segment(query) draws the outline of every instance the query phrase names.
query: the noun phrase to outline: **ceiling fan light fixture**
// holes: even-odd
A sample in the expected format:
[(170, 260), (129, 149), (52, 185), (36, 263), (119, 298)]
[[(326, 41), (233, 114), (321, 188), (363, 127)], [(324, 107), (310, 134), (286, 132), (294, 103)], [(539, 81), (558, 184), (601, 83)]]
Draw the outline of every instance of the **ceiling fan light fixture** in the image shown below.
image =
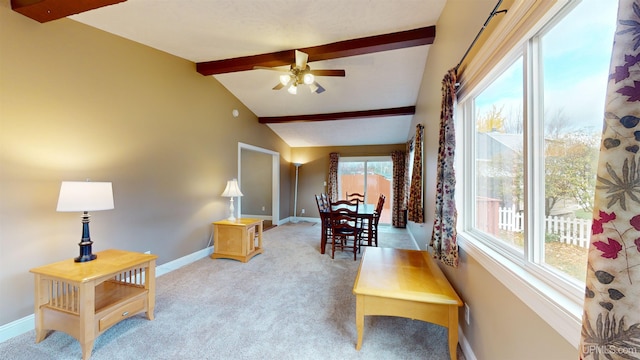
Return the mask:
[(292, 84), (287, 90), (289, 93), (294, 95), (297, 94), (297, 86), (294, 84)]
[(314, 75), (310, 73), (306, 73), (303, 78), (303, 82), (308, 85), (310, 85), (314, 83), (315, 81)]
[(314, 81), (313, 83), (309, 84), (309, 88), (312, 93), (316, 93), (319, 88), (315, 83)]
[(291, 80), (291, 79), (290, 75), (286, 74), (282, 74), (284, 75), (280, 75), (280, 82), (281, 84), (286, 86)]

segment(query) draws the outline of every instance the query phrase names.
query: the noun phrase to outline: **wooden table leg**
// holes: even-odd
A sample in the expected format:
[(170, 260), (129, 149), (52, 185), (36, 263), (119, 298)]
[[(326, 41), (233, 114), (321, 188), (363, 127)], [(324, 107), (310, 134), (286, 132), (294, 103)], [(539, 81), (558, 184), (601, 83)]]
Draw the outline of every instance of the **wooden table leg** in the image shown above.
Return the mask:
[(82, 354), (82, 359), (85, 360), (89, 360), (91, 356), (92, 351), (94, 344), (94, 340), (88, 340), (82, 343), (81, 342)]
[(326, 226), (326, 219), (323, 217), (326, 216), (321, 214), (321, 235), (320, 250), (321, 254), (325, 254), (325, 250), (327, 239), (326, 235), (327, 231)]
[(357, 341), (356, 350), (360, 350), (362, 345), (364, 325), (364, 296), (360, 295), (356, 295), (356, 319), (357, 337)]
[(35, 342), (38, 343), (42, 341), (47, 336), (47, 331), (44, 327), (43, 317), (42, 310), (41, 306), (45, 304), (48, 300), (47, 293), (46, 289), (43, 288), (43, 283), (39, 274), (35, 274), (35, 302), (34, 306), (35, 324), (36, 339)]
[(83, 360), (88, 360), (91, 356), (94, 343), (96, 336), (96, 328), (93, 320), (95, 313), (95, 281), (83, 283), (79, 285), (79, 320), (80, 318), (78, 336), (77, 340), (80, 342), (82, 350), (82, 356)]
[(154, 320), (155, 298), (156, 275), (155, 274), (155, 260), (151, 260), (148, 264), (145, 269), (145, 286), (148, 291), (147, 296), (147, 303), (148, 305), (146, 315), (149, 320)]
[(448, 335), (448, 341), (450, 357), (451, 360), (457, 360), (458, 331), (458, 306), (451, 305), (447, 307), (449, 312)]

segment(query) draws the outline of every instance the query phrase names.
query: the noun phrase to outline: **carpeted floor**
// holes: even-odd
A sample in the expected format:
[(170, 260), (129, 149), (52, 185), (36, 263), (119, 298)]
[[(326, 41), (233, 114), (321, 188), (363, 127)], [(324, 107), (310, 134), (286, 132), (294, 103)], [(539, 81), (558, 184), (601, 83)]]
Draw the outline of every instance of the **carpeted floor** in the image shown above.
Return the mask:
[[(441, 360), (449, 359), (446, 329), (433, 324), (403, 318), (366, 316), (362, 349), (356, 352), (355, 301), (352, 289), (359, 262), (353, 260), (351, 252), (337, 252), (335, 260), (319, 252), (319, 224), (301, 222), (275, 227), (264, 234), (264, 253), (245, 263), (229, 260), (204, 258), (158, 278), (157, 286), (155, 320), (149, 321), (139, 315), (115, 325), (96, 340), (92, 355), (93, 360), (132, 359), (402, 359)], [(81, 359), (81, 351), (78, 341), (61, 332), (53, 332), (39, 344), (34, 344), (35, 332), (31, 331), (0, 344), (0, 359), (24, 360), (57, 359)], [(417, 247), (405, 231), (381, 226), (379, 246), (412, 249)], [(458, 360), (464, 358), (458, 349)]]

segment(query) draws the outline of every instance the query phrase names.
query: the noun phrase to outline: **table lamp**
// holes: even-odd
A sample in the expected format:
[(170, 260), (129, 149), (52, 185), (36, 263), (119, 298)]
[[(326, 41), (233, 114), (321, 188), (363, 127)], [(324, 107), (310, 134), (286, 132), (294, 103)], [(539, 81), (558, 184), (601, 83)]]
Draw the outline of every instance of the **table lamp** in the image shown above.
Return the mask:
[(89, 228), (90, 216), (87, 211), (94, 211), (114, 209), (112, 186), (112, 182), (67, 181), (63, 181), (61, 185), (59, 197), (56, 210), (59, 212), (83, 212), (81, 219), (83, 225), (81, 242), (79, 243), (80, 251), (80, 256), (74, 259), (77, 262), (86, 262), (96, 259), (98, 256), (92, 253), (92, 242), (90, 236)]
[(230, 198), (230, 203), (229, 210), (230, 214), (227, 220), (232, 221), (236, 220), (235, 216), (234, 205), (234, 197), (239, 197), (243, 196), (242, 192), (240, 191), (237, 179), (233, 179), (228, 181), (225, 189), (221, 196)]

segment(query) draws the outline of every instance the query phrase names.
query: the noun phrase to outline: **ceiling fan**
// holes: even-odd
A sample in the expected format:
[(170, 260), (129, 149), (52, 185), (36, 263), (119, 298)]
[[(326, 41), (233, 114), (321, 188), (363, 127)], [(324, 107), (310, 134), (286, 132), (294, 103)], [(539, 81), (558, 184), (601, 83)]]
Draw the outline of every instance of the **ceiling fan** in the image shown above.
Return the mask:
[(345, 70), (311, 70), (307, 62), (308, 58), (308, 54), (298, 50), (295, 50), (295, 63), (291, 64), (290, 69), (278, 69), (269, 67), (255, 66), (254, 69), (262, 69), (283, 72), (287, 73), (280, 75), (280, 82), (272, 90), (279, 90), (287, 86), (288, 93), (296, 94), (297, 92), (298, 85), (304, 84), (308, 85), (311, 92), (319, 94), (326, 90), (315, 80), (315, 76), (334, 76), (345, 77)]

